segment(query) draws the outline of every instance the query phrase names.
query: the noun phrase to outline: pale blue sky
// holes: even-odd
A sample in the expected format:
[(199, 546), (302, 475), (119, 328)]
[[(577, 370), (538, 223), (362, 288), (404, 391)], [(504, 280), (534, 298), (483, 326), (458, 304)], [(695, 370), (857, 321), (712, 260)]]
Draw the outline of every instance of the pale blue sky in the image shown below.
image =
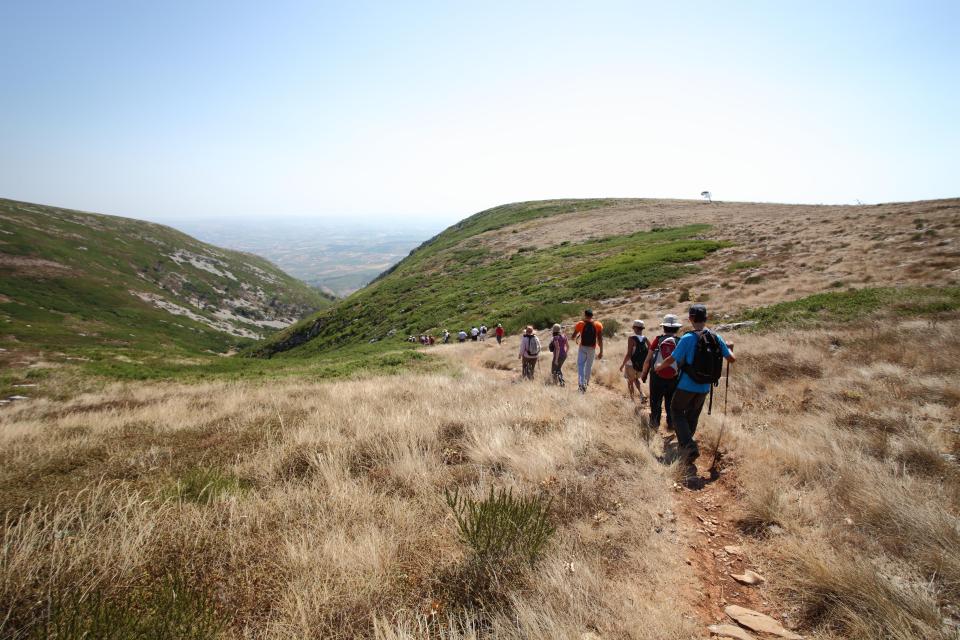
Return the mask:
[(960, 2), (398, 2), (0, 1), (0, 196), (153, 219), (189, 216), (304, 215), (453, 221), (488, 206), (525, 199), (598, 196), (695, 197), (706, 188), (725, 200), (850, 203), (960, 196)]

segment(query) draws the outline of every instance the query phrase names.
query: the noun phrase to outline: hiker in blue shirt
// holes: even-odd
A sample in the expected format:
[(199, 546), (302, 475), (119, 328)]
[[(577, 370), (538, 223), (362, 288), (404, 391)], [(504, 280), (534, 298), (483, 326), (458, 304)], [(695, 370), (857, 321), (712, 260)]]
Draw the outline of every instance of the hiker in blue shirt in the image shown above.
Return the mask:
[[(706, 307), (701, 304), (695, 304), (689, 308), (689, 319), (693, 326), (693, 330), (682, 337), (670, 357), (657, 364), (655, 371), (678, 362), (680, 369), (680, 377), (670, 408), (681, 453), (691, 464), (699, 455), (699, 450), (694, 437), (705, 399), (711, 388), (711, 382), (703, 382), (704, 372), (694, 370), (694, 361), (699, 349), (703, 347), (701, 362), (713, 371), (710, 376), (715, 382), (719, 380), (723, 359), (734, 363), (735, 358), (728, 346), (720, 336), (706, 329), (707, 313)], [(716, 341), (700, 339), (705, 332), (714, 337)], [(716, 347), (712, 352), (706, 353), (710, 346)], [(699, 377), (701, 382), (694, 378)]]

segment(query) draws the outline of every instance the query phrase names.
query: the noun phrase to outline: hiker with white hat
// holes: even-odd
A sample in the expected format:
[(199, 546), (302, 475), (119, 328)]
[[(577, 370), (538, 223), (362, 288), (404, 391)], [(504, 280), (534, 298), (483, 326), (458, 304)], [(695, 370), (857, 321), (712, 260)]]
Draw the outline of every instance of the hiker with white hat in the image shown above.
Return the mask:
[(708, 394), (712, 395), (712, 390), (722, 377), (723, 361), (734, 362), (736, 358), (722, 337), (707, 328), (707, 308), (701, 304), (693, 304), (689, 310), (689, 318), (694, 330), (682, 337), (674, 351), (669, 357), (654, 366), (654, 372), (658, 373), (676, 363), (679, 367), (680, 377), (670, 407), (680, 452), (686, 462), (691, 463), (699, 456), (699, 448), (694, 438), (703, 406)]
[(678, 367), (677, 363), (654, 372), (655, 366), (672, 355), (678, 341), (677, 334), (682, 325), (677, 316), (673, 314), (666, 314), (661, 324), (663, 333), (655, 338), (652, 342), (641, 372), (641, 381), (646, 382), (648, 374), (650, 378), (649, 386), (650, 412), (650, 428), (654, 430), (659, 429), (662, 412), (665, 411), (667, 430), (673, 430), (673, 420), (670, 407), (678, 380)]
[(633, 334), (628, 337), (626, 352), (619, 369), (623, 373), (631, 400), (634, 401), (634, 388), (638, 393), (641, 404), (645, 399), (640, 380), (641, 371), (648, 355), (649, 345), (647, 338), (643, 336), (644, 324), (642, 320), (637, 319), (632, 322)]
[(528, 325), (525, 330), (520, 343), (519, 357), (522, 362), (522, 379), (533, 380), (536, 366), (538, 361), (541, 349), (541, 344), (535, 332), (533, 326)]

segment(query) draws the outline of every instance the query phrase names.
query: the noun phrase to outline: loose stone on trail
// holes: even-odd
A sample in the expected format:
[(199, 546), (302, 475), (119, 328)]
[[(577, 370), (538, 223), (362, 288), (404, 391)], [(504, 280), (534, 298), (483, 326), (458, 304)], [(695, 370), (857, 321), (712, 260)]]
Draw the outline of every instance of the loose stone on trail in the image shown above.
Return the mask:
[(733, 638), (736, 640), (755, 640), (755, 637), (747, 631), (740, 627), (728, 624), (717, 624), (715, 625), (710, 625), (708, 628), (711, 634), (723, 637), (728, 637)]
[(727, 545), (729, 546), (724, 546), (724, 550), (729, 554), (734, 555), (742, 555), (743, 552), (742, 547), (735, 545)]
[(729, 574), (733, 579), (743, 584), (750, 585), (756, 585), (765, 582), (765, 578), (759, 574), (751, 570), (747, 570), (742, 574)]
[(730, 605), (724, 609), (725, 613), (741, 625), (754, 631), (766, 633), (791, 640), (803, 640), (803, 636), (794, 633), (784, 628), (781, 624), (771, 617), (753, 610), (735, 605)]

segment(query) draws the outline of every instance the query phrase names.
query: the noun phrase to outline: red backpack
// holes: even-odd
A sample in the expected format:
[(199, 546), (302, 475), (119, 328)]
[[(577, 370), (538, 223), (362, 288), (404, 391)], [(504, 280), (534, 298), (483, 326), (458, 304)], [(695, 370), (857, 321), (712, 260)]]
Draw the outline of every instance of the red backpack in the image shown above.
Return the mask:
[[(651, 371), (658, 363), (667, 359), (673, 352), (677, 345), (677, 338), (673, 335), (661, 335), (656, 338), (651, 348), (654, 354), (651, 363)], [(673, 379), (677, 377), (679, 368), (678, 363), (675, 362), (671, 365), (654, 372), (663, 379)]]

